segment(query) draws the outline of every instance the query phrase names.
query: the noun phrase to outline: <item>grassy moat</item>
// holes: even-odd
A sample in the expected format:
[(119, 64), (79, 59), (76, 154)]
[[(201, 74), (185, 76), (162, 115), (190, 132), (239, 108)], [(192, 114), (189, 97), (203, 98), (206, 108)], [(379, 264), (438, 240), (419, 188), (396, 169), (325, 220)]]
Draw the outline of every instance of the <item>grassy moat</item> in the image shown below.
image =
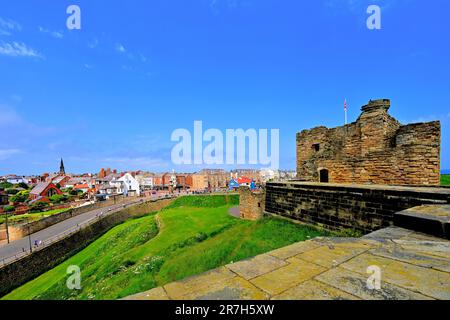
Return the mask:
[[(179, 198), (169, 207), (157, 213), (153, 213), (141, 218), (129, 220), (115, 227), (83, 250), (58, 266), (12, 292), (3, 298), (20, 300), (43, 299), (55, 300), (76, 299), (84, 300), (93, 299), (118, 299), (197, 274), (234, 262), (276, 249), (290, 244), (319, 236), (327, 236), (331, 233), (278, 218), (265, 218), (257, 222), (245, 221), (232, 217), (229, 213), (230, 208), (237, 205), (239, 201), (238, 196), (219, 196), (196, 196)], [(74, 265), (79, 266), (81, 271), (81, 290), (69, 290), (66, 285), (68, 277), (67, 268)]]

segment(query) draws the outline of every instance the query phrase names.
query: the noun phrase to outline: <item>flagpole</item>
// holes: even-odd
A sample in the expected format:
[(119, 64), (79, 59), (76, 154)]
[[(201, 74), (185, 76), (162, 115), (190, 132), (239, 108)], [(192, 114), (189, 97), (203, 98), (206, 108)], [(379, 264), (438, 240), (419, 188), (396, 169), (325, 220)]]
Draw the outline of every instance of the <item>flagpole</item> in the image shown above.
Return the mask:
[(344, 106), (345, 120), (345, 125), (347, 125), (348, 121), (347, 112), (348, 108), (347, 107), (347, 102), (345, 98)]
[(348, 123), (347, 113), (347, 109), (345, 109), (345, 125), (349, 124)]

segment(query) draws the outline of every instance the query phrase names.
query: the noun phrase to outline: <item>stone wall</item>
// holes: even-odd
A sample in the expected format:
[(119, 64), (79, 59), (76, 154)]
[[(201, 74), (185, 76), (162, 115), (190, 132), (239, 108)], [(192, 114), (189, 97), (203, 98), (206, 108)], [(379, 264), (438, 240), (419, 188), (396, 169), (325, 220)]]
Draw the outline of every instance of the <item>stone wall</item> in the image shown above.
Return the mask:
[(412, 124), (403, 126), (387, 113), (391, 105), (389, 100), (375, 100), (362, 108), (362, 113), (356, 122), (343, 126), (330, 129), (323, 127), (319, 127), (309, 130), (305, 130), (297, 134), (297, 169), (298, 179), (304, 181), (321, 182), (320, 172), (328, 176), (328, 181), (322, 180), (322, 182), (403, 185), (440, 185), (440, 145), (441, 131), (440, 122), (435, 122)]
[(0, 296), (4, 295), (25, 283), (37, 277), (43, 273), (53, 268), (87, 246), (93, 241), (113, 227), (133, 217), (139, 217), (149, 213), (158, 211), (169, 205), (174, 200), (170, 199), (162, 199), (147, 202), (142, 204), (135, 205), (109, 215), (87, 227), (57, 242), (15, 262), (7, 265), (0, 269)]
[(14, 241), (27, 236), (30, 232), (32, 234), (68, 219), (90, 211), (103, 208), (108, 207), (115, 204), (119, 204), (127, 202), (134, 198), (127, 198), (122, 196), (118, 196), (115, 200), (109, 200), (100, 202), (96, 202), (92, 204), (80, 207), (74, 208), (64, 212), (57, 214), (35, 221), (18, 225), (10, 225), (9, 227), (10, 241)]
[(252, 191), (247, 187), (240, 187), (239, 189), (240, 203), (239, 207), (240, 217), (247, 220), (258, 220), (263, 217), (264, 210), (265, 206), (265, 192), (261, 191)]
[(417, 206), (425, 204), (445, 204), (450, 203), (450, 189), (438, 188), (421, 188), (356, 185), (322, 184), (315, 183), (288, 182), (290, 183), (267, 183), (266, 188), (266, 199), (265, 208), (266, 212), (287, 217), (307, 223), (318, 225), (334, 230), (347, 229), (355, 230), (365, 234), (385, 227), (393, 225), (394, 213)]

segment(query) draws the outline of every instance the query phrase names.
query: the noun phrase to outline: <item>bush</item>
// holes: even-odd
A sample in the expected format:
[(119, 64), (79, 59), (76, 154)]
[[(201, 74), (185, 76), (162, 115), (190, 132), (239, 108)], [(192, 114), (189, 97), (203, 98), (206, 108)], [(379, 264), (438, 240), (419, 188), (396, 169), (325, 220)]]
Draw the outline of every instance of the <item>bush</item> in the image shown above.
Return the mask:
[(13, 206), (8, 206), (10, 205), (6, 206), (3, 208), (4, 212), (9, 213), (15, 211), (15, 207)]
[(76, 196), (83, 192), (82, 190), (72, 190), (68, 193), (71, 195)]
[(5, 181), (5, 182), (0, 183), (0, 189), (8, 189), (13, 187), (13, 184), (10, 183)]
[(15, 203), (23, 203), (27, 201), (28, 200), (30, 191), (28, 190), (24, 190), (26, 191), (22, 191), (14, 195), (10, 198), (10, 202), (11, 201)]
[(30, 204), (29, 211), (31, 213), (36, 213), (44, 211), (48, 206), (48, 203), (42, 202), (37, 202), (31, 205)]
[(29, 187), (26, 183), (22, 182), (17, 185), (17, 186), (24, 189), (28, 190), (29, 188)]
[(68, 196), (63, 194), (61, 195), (55, 194), (57, 195), (54, 195), (50, 197), (50, 201), (54, 203), (60, 203), (64, 202), (68, 200)]
[(13, 188), (8, 188), (10, 189), (6, 189), (5, 192), (9, 195), (14, 195), (20, 192), (20, 190)]

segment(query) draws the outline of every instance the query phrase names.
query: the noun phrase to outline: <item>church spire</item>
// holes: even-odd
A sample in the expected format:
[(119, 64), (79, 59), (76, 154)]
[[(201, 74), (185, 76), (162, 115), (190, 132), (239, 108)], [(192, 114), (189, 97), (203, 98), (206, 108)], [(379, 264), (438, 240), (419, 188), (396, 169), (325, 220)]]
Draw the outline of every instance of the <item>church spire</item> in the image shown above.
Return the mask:
[(60, 170), (60, 175), (65, 175), (65, 171), (63, 159), (61, 157)]

